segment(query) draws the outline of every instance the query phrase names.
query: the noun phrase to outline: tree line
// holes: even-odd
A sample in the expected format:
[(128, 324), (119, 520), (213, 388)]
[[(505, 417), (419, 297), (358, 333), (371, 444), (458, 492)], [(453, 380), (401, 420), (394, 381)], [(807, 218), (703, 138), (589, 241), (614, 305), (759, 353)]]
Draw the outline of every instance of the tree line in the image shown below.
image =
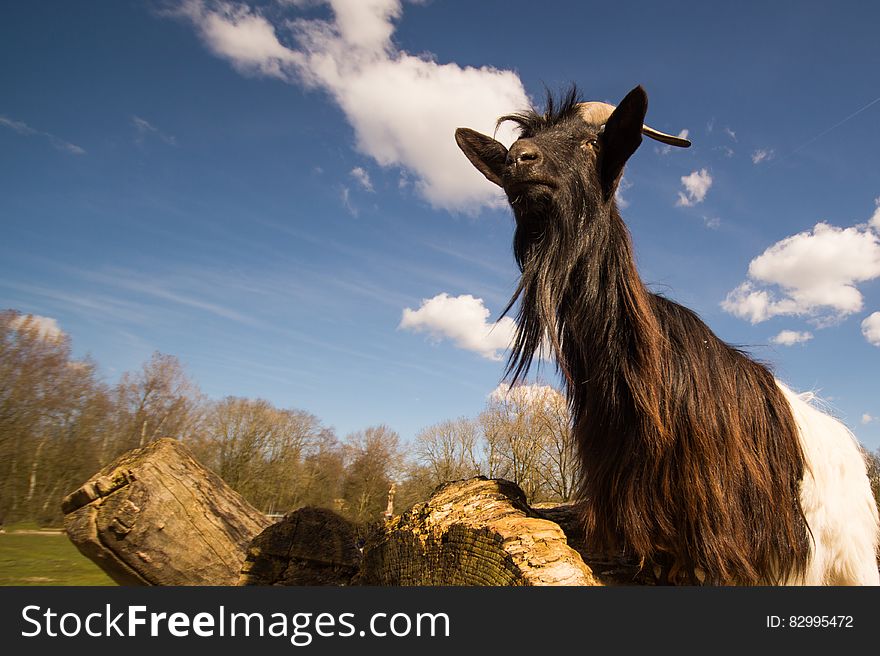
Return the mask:
[(41, 319), (12, 310), (0, 311), (0, 522), (33, 521), (49, 525), (61, 522), (60, 499), (123, 453), (166, 436), (186, 442), (195, 456), (259, 509), (267, 513), (282, 513), (307, 505), (327, 506), (356, 521), (380, 518), (387, 508), (393, 484), (393, 506), (398, 512), (425, 498), (442, 482), (478, 475), (507, 478), (520, 484), (532, 501), (562, 501), (571, 498), (575, 474), (568, 446), (568, 418), (565, 400), (549, 386), (519, 387), (507, 394), (495, 391), (478, 417), (449, 420), (423, 429), (409, 445), (387, 425), (371, 426), (340, 438), (315, 415), (300, 409), (277, 407), (265, 400), (236, 397), (212, 400), (205, 397), (174, 356), (155, 352), (139, 370), (123, 374), (115, 384), (104, 383), (93, 360), (73, 358), (69, 337), (59, 331), (46, 331)]
[[(73, 358), (69, 336), (57, 331), (46, 331), (38, 318), (12, 310), (0, 311), (0, 524), (28, 520), (51, 526), (61, 523), (60, 500), (124, 452), (166, 436), (184, 441), (200, 462), (214, 471), (253, 505), (267, 514), (280, 514), (305, 505), (328, 507), (357, 522), (378, 519), (389, 509), (389, 492), (395, 513), (427, 498), (439, 483), (480, 475), (511, 480), (523, 489), (530, 503), (571, 501), (577, 487), (577, 465), (571, 449), (569, 409), (563, 396), (549, 385), (498, 387), (477, 417), (450, 419), (425, 428), (408, 444), (387, 425), (370, 426), (340, 438), (316, 416), (302, 409), (278, 408), (266, 400), (235, 397), (213, 400), (205, 397), (174, 356), (155, 352), (139, 370), (123, 374), (115, 384), (104, 383), (93, 360)], [(875, 494), (880, 494), (880, 457), (874, 453), (869, 461)]]

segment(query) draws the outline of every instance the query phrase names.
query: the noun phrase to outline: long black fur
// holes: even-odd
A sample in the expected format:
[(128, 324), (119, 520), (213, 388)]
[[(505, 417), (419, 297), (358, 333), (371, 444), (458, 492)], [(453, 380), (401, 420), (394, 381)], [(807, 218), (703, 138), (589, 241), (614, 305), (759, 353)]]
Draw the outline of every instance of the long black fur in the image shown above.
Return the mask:
[[(798, 495), (805, 467), (796, 425), (787, 402), (768, 368), (720, 340), (691, 310), (648, 290), (638, 275), (629, 234), (613, 198), (624, 162), (641, 137), (626, 134), (627, 112), (644, 115), (647, 101), (632, 91), (605, 126), (587, 124), (578, 115), (578, 94), (574, 87), (557, 100), (548, 95), (546, 112), (529, 111), (501, 118), (518, 124), (521, 139), (511, 147), (503, 168), (499, 168), (497, 147), (469, 133), (456, 136), (466, 155), (474, 142), (494, 152), (492, 168), (506, 191), (516, 219), (513, 251), (523, 276), (504, 314), (517, 307), (518, 330), (507, 367), (511, 383), (525, 377), (541, 344), (548, 340), (565, 379), (581, 473), (580, 489), (588, 538), (593, 546), (667, 567), (678, 581), (747, 584), (775, 584), (804, 573), (810, 552), (810, 537)], [(528, 165), (515, 163), (523, 151), (528, 153)]]

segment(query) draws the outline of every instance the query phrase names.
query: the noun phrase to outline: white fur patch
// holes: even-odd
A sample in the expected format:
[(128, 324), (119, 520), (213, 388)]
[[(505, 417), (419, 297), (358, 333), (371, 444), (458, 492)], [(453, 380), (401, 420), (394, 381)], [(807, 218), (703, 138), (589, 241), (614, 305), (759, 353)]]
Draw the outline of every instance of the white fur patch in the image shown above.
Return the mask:
[(799, 431), (807, 468), (801, 484), (801, 503), (813, 540), (813, 553), (804, 576), (785, 582), (790, 585), (880, 585), (880, 576), (876, 559), (880, 532), (877, 507), (868, 480), (865, 461), (856, 438), (844, 424), (818, 409), (814, 395), (810, 393), (798, 395), (782, 384), (778, 383), (790, 405)]

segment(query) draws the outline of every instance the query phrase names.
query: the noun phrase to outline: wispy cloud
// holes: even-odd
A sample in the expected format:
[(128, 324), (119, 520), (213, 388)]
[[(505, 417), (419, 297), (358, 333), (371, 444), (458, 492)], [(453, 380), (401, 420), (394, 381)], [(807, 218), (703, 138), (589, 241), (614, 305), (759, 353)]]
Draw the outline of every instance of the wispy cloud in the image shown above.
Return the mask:
[(634, 185), (626, 177), (622, 177), (615, 193), (615, 199), (619, 207), (623, 209), (627, 208), (630, 204), (629, 200), (624, 197), (623, 193), (630, 189)]
[(132, 125), (135, 127), (137, 134), (135, 140), (137, 144), (142, 144), (147, 136), (153, 136), (159, 139), (165, 143), (172, 146), (177, 146), (177, 142), (176, 137), (167, 134), (146, 120), (134, 114), (131, 118)]
[[(673, 147), (669, 145), (663, 145), (656, 148), (657, 152), (663, 155), (668, 155), (673, 151)], [(681, 138), (687, 139), (689, 135), (689, 130), (685, 128), (681, 130), (677, 136)], [(682, 150), (677, 148), (674, 150)]]
[(813, 339), (812, 333), (804, 331), (784, 330), (769, 340), (775, 344), (785, 346), (793, 346), (797, 344), (801, 344)]
[[(210, 271), (190, 271), (164, 276), (153, 275), (149, 276), (134, 270), (116, 267), (100, 271), (69, 267), (64, 267), (68, 274), (109, 290), (124, 291), (125, 304), (138, 302), (146, 298), (169, 302), (170, 306), (199, 311), (252, 327), (260, 326), (260, 321), (253, 316), (233, 309), (224, 302), (224, 296), (228, 294), (229, 285), (225, 279)], [(86, 303), (90, 302), (98, 309), (104, 302), (95, 295), (90, 295), (91, 300), (81, 299)], [(110, 296), (117, 303), (123, 300)]]
[(755, 150), (752, 154), (751, 157), (753, 164), (759, 164), (763, 162), (772, 160), (775, 156), (775, 151), (771, 149), (760, 148)]
[(725, 127), (723, 130), (726, 135), (732, 140), (737, 143), (737, 136), (735, 131), (734, 131), (729, 127)]
[(873, 422), (877, 422), (878, 418), (868, 413), (864, 413), (861, 417), (861, 421), (862, 425), (867, 425)]
[(361, 167), (356, 167), (351, 170), (350, 174), (364, 190), (372, 193), (375, 191), (370, 177), (368, 172)]
[(707, 169), (696, 170), (686, 176), (681, 176), (681, 181), (684, 188), (684, 192), (679, 192), (676, 204), (678, 206), (690, 207), (703, 202), (713, 182), (713, 180)]
[(48, 132), (38, 130), (21, 121), (14, 120), (0, 114), (0, 125), (14, 131), (23, 136), (37, 136), (47, 139), (52, 146), (58, 150), (77, 155), (82, 155), (86, 153), (84, 149), (74, 144), (64, 140)]
[[(401, 0), (372, 0), (368, 2), (314, 1), (331, 7), (333, 19), (271, 18), (261, 10), (242, 3), (206, 0), (182, 0), (176, 13), (190, 21), (207, 47), (244, 74), (272, 77), (307, 87), (323, 89), (344, 112), (355, 133), (356, 148), (383, 166), (401, 166), (414, 176), (416, 190), (435, 207), (472, 213), (481, 207), (503, 205), (502, 195), (465, 160), (450, 137), (456, 127), (467, 126), (492, 134), (498, 116), (529, 106), (522, 82), (514, 71), (437, 62), (428, 55), (413, 55), (398, 48), (391, 37), (403, 10)], [(503, 126), (497, 137), (509, 143), (513, 138), (513, 127)], [(303, 3), (293, 1), (279, 11), (295, 10)]]
[(344, 208), (356, 219), (359, 215), (359, 209), (354, 204), (351, 198), (351, 189), (346, 186), (342, 186), (340, 190), (340, 199)]
[(876, 208), (872, 216), (868, 222), (871, 227), (880, 233), (880, 197), (875, 199), (875, 204)]

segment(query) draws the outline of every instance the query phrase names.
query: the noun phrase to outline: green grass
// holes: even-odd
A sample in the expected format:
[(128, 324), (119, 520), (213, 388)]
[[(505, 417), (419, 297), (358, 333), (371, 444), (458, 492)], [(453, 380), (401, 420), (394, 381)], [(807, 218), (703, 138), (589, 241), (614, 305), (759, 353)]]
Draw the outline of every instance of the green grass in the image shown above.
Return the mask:
[(0, 586), (29, 585), (111, 586), (115, 584), (98, 566), (81, 554), (63, 533), (42, 532), (36, 533), (21, 533), (16, 531), (34, 531), (38, 527), (22, 524), (6, 527), (6, 533), (0, 535)]

